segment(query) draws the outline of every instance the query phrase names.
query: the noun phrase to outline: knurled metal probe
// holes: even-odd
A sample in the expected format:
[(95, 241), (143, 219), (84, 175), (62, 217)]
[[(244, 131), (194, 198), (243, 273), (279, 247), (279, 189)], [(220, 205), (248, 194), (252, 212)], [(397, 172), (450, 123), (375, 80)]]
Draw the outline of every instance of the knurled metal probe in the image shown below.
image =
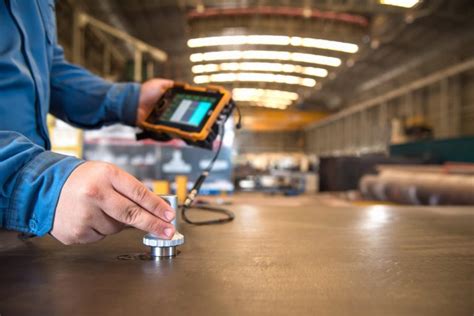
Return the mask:
[(152, 234), (148, 234), (144, 236), (143, 241), (144, 245), (148, 246), (152, 249), (150, 255), (156, 258), (173, 257), (177, 255), (177, 246), (184, 244), (184, 236), (178, 232), (177, 218), (178, 214), (177, 212), (178, 208), (177, 197), (176, 195), (160, 195), (160, 197), (166, 201), (176, 212), (176, 218), (171, 222), (175, 227), (176, 231), (172, 239), (168, 240), (164, 239)]

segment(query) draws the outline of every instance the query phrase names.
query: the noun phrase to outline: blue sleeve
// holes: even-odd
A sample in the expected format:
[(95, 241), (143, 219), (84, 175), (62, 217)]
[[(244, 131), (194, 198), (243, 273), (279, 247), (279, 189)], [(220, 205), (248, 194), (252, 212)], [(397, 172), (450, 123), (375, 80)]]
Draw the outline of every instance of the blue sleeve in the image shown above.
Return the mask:
[(140, 85), (136, 83), (116, 83), (114, 84), (103, 79), (78, 66), (69, 63), (65, 60), (63, 50), (60, 46), (56, 45), (54, 49), (53, 59), (51, 73), (51, 91), (50, 112), (57, 117), (77, 127), (90, 129), (120, 122), (127, 125), (135, 126), (140, 89)]
[(53, 221), (56, 207), (62, 187), (70, 174), (83, 161), (75, 158), (47, 151), (35, 144), (19, 133), (7, 131), (0, 131), (0, 227), (12, 230), (24, 232), (40, 236), (44, 235), (52, 229)]

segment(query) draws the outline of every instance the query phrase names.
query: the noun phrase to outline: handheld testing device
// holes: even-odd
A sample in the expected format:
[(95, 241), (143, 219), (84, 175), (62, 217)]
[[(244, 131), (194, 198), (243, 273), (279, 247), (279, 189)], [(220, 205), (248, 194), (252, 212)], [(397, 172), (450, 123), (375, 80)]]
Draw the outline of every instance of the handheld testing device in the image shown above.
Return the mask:
[[(195, 182), (183, 205), (178, 206), (175, 196), (171, 205), (176, 209), (181, 208), (182, 219), (189, 224), (200, 225), (216, 224), (228, 222), (234, 220), (234, 214), (226, 209), (208, 206), (197, 206), (192, 204), (201, 186), (207, 177), (213, 166), (221, 149), (225, 132), (224, 124), (231, 115), (236, 106), (231, 97), (231, 92), (219, 86), (198, 87), (176, 82), (173, 87), (168, 89), (140, 125), (144, 132), (137, 134), (137, 140), (149, 138), (159, 141), (168, 141), (174, 139), (181, 139), (188, 145), (212, 150), (214, 141), (220, 135), (220, 141), (213, 158)], [(184, 237), (178, 233), (170, 240), (161, 240), (155, 236), (149, 234), (144, 237), (144, 244), (151, 247), (153, 257), (167, 257), (176, 255), (176, 246), (184, 243)], [(186, 211), (191, 208), (223, 214), (227, 217), (206, 221), (192, 221), (186, 215)], [(237, 107), (239, 117), (235, 128), (240, 128), (241, 115)], [(169, 198), (164, 198), (170, 203)]]
[(137, 135), (138, 139), (151, 138), (160, 141), (168, 141), (174, 138), (180, 139), (184, 141), (189, 145), (208, 149), (212, 149), (213, 142), (219, 134), (223, 124), (233, 112), (235, 104), (232, 100), (230, 92), (222, 87), (216, 86), (199, 87), (181, 83), (175, 83), (174, 86), (166, 91), (156, 105), (147, 116), (140, 126), (145, 131)]

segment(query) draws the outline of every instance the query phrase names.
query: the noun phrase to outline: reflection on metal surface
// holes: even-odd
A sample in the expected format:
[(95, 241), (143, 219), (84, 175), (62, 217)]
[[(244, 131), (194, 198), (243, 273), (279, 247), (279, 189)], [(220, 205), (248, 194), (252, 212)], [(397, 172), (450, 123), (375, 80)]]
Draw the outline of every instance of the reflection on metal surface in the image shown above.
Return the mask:
[(366, 215), (363, 220), (362, 227), (362, 228), (371, 230), (380, 228), (386, 224), (388, 222), (389, 216), (388, 212), (386, 207), (382, 205), (377, 205), (370, 207), (368, 211), (367, 210)]
[(124, 261), (133, 261), (137, 260), (148, 261), (155, 261), (171, 259), (173, 257), (181, 253), (179, 252), (181, 251), (175, 249), (172, 256), (155, 256), (150, 253), (145, 253), (125, 254), (117, 256), (117, 260)]

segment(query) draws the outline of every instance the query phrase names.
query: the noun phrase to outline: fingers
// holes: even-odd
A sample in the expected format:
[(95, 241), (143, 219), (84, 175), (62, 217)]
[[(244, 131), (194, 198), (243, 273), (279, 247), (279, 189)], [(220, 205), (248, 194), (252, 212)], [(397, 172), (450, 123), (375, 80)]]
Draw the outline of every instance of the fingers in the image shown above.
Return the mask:
[(163, 89), (167, 89), (172, 87), (174, 85), (174, 81), (173, 80), (165, 79), (156, 79), (159, 80), (161, 83), (161, 85)]
[(136, 124), (139, 125), (143, 122), (161, 96), (170, 88), (173, 87), (174, 83), (172, 80), (162, 79), (152, 79), (143, 83), (140, 90), (139, 105), (137, 111), (137, 119)]
[(175, 233), (175, 229), (173, 225), (154, 216), (146, 210), (117, 192), (115, 192), (108, 195), (103, 201), (100, 206), (107, 215), (120, 222), (154, 234), (162, 238), (171, 239)]
[(167, 222), (171, 222), (176, 216), (175, 212), (171, 206), (162, 199), (150, 191), (140, 182), (135, 178), (127, 173), (118, 169), (114, 176), (110, 177), (110, 180), (114, 189), (118, 192), (144, 209), (154, 215)]
[(158, 86), (165, 89), (172, 87), (174, 85), (174, 81), (169, 79), (158, 78), (154, 78), (149, 81), (151, 85), (152, 84)]
[(173, 87), (174, 83), (174, 81), (166, 79), (151, 79), (143, 84), (143, 88), (144, 96), (145, 100), (153, 100), (155, 103), (160, 96), (168, 89)]

